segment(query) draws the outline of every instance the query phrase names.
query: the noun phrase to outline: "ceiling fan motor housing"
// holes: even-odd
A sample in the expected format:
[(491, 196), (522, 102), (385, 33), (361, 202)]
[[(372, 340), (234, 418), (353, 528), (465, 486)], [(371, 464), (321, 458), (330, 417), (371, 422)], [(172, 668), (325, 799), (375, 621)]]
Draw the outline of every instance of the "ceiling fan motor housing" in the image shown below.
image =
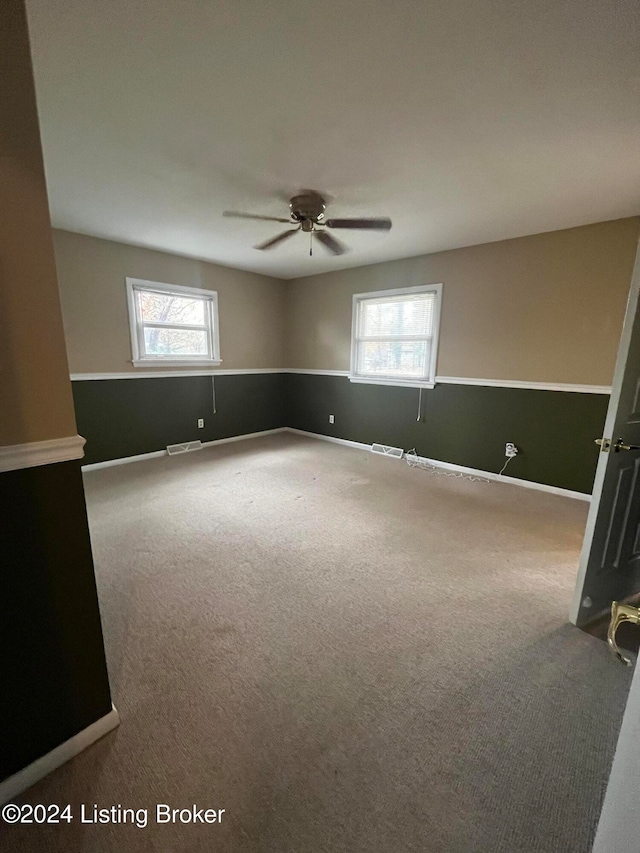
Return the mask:
[(266, 250), (278, 246), (300, 231), (309, 234), (311, 239), (310, 254), (314, 236), (330, 252), (335, 255), (341, 255), (346, 251), (346, 247), (328, 231), (338, 228), (349, 229), (371, 229), (388, 231), (392, 224), (388, 217), (366, 218), (325, 219), (326, 201), (319, 193), (313, 190), (305, 189), (289, 200), (290, 220), (273, 216), (233, 211), (224, 211), (222, 215), (240, 218), (279, 222), (292, 225), (297, 223), (297, 227), (291, 228), (256, 246), (255, 249)]
[(311, 228), (304, 228), (304, 224), (308, 221), (311, 223), (322, 218), (326, 208), (325, 201), (318, 193), (309, 192), (295, 196), (291, 199), (289, 203), (292, 219), (303, 223), (303, 230), (311, 230)]

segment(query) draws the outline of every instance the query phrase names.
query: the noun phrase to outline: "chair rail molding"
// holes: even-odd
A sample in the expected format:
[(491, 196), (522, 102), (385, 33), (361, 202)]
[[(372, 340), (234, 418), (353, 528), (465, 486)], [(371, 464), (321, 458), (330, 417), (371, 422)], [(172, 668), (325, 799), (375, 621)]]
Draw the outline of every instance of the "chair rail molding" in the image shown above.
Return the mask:
[[(332, 370), (301, 368), (245, 368), (247, 369), (181, 370), (183, 371), (157, 369), (152, 371), (73, 373), (69, 376), (72, 381), (89, 381), (119, 379), (138, 379), (197, 376), (227, 376), (261, 374), (294, 374), (343, 377), (350, 379), (349, 370)], [(445, 376), (436, 376), (435, 385), (440, 384), (474, 385), (478, 386), (512, 388), (607, 395), (611, 393), (611, 386), (520, 380), (489, 379)], [(386, 384), (410, 387), (421, 387), (434, 388), (433, 383), (407, 383), (370, 379), (351, 378), (352, 381), (370, 384)]]
[(59, 438), (14, 445), (0, 446), (0, 473), (77, 459), (81, 459), (84, 455), (85, 439), (81, 436), (75, 435)]

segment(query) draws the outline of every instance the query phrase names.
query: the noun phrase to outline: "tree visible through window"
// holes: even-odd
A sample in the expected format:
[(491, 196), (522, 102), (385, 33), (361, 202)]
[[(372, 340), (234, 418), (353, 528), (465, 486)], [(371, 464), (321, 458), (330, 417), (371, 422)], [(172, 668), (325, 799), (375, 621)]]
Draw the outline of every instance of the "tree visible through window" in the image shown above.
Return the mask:
[(354, 295), (351, 378), (396, 380), (400, 383), (409, 381), (431, 383), (435, 378), (435, 353), (439, 310), (440, 286), (428, 286)]
[(127, 279), (134, 361), (219, 361), (217, 341), (217, 296), (216, 292)]

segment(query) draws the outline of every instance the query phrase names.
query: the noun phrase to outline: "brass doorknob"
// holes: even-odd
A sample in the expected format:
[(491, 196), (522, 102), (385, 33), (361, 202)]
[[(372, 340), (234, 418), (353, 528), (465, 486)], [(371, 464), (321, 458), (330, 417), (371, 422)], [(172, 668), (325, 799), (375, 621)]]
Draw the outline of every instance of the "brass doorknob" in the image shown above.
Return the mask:
[(611, 617), (607, 637), (607, 642), (610, 649), (615, 656), (622, 662), (627, 665), (632, 665), (632, 660), (624, 655), (620, 650), (615, 639), (617, 630), (622, 622), (628, 621), (634, 624), (640, 624), (640, 608), (635, 607), (623, 604), (613, 601), (611, 607)]
[(627, 444), (623, 442), (622, 438), (618, 438), (613, 446), (614, 452), (618, 452), (621, 450), (629, 451), (632, 450), (640, 450), (640, 445), (635, 445)]

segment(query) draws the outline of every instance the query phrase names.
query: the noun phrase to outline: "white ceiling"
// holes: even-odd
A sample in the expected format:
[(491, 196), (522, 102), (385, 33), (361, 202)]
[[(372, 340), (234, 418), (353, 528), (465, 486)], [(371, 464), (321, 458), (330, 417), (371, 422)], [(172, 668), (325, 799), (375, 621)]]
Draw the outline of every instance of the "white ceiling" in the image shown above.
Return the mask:
[[(640, 3), (631, 0), (222, 0), (27, 0), (52, 219), (60, 227), (287, 278), (632, 215), (640, 212)], [(394, 221), (391, 233), (340, 232), (352, 251), (337, 259), (318, 245), (311, 259), (302, 234), (268, 253), (251, 248), (279, 231), (279, 224), (222, 219), (224, 208), (287, 216), (286, 198), (306, 186), (334, 197), (329, 216), (389, 215)]]

